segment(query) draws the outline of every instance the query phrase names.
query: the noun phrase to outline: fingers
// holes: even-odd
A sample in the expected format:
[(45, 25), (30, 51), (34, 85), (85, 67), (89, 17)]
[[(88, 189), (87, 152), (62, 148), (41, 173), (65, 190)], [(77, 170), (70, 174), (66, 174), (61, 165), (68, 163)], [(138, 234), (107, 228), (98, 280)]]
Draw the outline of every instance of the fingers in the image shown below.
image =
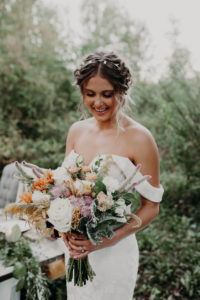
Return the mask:
[(87, 239), (84, 235), (72, 233), (69, 233), (69, 237), (75, 240), (87, 240)]
[(63, 240), (66, 246), (70, 251), (71, 249), (71, 247), (69, 243), (69, 237), (67, 233), (64, 233), (63, 236)]
[(86, 251), (82, 253), (79, 253), (75, 251), (71, 251), (70, 253), (70, 257), (76, 259), (82, 259), (86, 257), (90, 252), (91, 251)]
[(87, 249), (83, 246), (77, 246), (72, 243), (69, 241), (69, 245), (72, 250), (74, 250), (78, 252), (82, 252), (86, 250)]
[(69, 241), (72, 245), (80, 247), (85, 247), (90, 246), (90, 241), (88, 240), (76, 240), (72, 238), (69, 238)]

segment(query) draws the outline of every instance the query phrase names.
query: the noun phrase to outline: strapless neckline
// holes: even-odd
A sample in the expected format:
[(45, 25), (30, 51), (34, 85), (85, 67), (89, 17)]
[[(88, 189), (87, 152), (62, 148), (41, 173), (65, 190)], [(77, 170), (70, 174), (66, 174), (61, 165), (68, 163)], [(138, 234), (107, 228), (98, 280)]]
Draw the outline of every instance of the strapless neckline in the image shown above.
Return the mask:
[[(154, 202), (159, 202), (161, 201), (164, 190), (161, 184), (159, 187), (152, 186), (149, 182), (150, 181), (145, 180), (141, 182), (142, 177), (143, 179), (143, 174), (138, 170), (136, 171), (137, 167), (130, 159), (124, 156), (122, 156), (114, 154), (99, 154), (94, 157), (88, 165), (90, 167), (92, 167), (95, 162), (98, 158), (103, 158), (103, 159), (110, 156), (113, 160), (113, 164), (111, 165), (110, 166), (109, 171), (114, 178), (119, 176), (120, 177), (121, 172), (123, 173), (126, 178), (133, 176), (132, 179), (132, 183), (136, 182), (140, 182), (140, 183), (136, 185), (135, 188), (143, 197)], [(75, 163), (76, 161), (77, 156), (80, 156), (84, 160), (83, 156), (78, 153), (73, 149), (72, 149), (68, 155), (66, 157), (63, 162), (62, 166), (67, 167), (71, 166), (70, 165)], [(125, 179), (121, 179), (119, 180), (123, 180)]]
[[(90, 163), (86, 164), (89, 166), (91, 166), (95, 160), (99, 157), (103, 157), (112, 156), (121, 158), (127, 160), (132, 164), (135, 166), (135, 164), (127, 157), (115, 154), (100, 154), (95, 156), (94, 156)], [(83, 159), (84, 161), (84, 158), (81, 154), (77, 153), (73, 148), (68, 155), (69, 155), (73, 152), (77, 155), (81, 156)]]

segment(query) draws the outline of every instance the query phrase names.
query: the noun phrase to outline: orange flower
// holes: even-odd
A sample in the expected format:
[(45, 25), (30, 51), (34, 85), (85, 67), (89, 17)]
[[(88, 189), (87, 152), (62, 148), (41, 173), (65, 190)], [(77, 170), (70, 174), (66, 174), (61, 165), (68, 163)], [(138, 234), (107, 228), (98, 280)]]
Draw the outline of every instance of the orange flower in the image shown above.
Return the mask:
[(55, 180), (53, 178), (53, 173), (50, 171), (46, 171), (45, 174), (45, 178), (49, 184), (54, 183)]
[(39, 178), (35, 180), (32, 188), (34, 190), (38, 190), (44, 192), (45, 192), (48, 187), (48, 183), (46, 179), (47, 178)]
[(32, 203), (33, 202), (32, 199), (32, 193), (26, 192), (24, 192), (20, 197), (21, 200), (25, 203)]
[(91, 187), (89, 185), (85, 184), (84, 186), (86, 191), (91, 191)]

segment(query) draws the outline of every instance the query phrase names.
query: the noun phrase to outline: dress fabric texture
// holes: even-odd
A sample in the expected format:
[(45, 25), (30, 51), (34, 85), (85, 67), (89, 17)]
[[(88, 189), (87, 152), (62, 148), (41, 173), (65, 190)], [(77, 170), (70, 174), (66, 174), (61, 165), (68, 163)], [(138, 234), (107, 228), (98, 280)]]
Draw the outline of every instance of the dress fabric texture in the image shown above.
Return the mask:
[[(132, 234), (116, 243), (117, 244), (90, 253), (88, 257), (91, 265), (96, 275), (91, 283), (89, 280), (86, 285), (82, 287), (73, 286), (73, 282), (67, 283), (67, 300), (132, 300), (137, 276), (139, 256), (137, 241), (134, 234)], [(117, 179), (121, 183), (135, 171), (136, 167), (128, 158), (121, 156), (104, 154), (106, 155), (100, 155), (95, 157), (90, 164), (91, 168), (99, 158), (102, 158), (108, 166), (108, 174)], [(147, 199), (156, 202), (160, 202), (162, 197), (163, 191), (162, 185), (158, 188), (153, 187), (146, 181), (136, 186), (136, 190)], [(63, 162), (63, 166), (67, 167), (74, 163), (79, 155), (74, 150), (73, 149)], [(133, 178), (133, 182), (139, 181), (143, 175), (138, 171)], [(66, 247), (65, 256), (66, 264), (70, 255)]]

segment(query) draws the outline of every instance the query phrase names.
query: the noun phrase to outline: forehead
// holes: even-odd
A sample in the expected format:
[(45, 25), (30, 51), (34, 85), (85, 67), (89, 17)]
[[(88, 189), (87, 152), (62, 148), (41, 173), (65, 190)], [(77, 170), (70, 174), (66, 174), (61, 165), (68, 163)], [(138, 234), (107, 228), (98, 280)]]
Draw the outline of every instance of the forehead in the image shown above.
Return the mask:
[(95, 76), (91, 78), (84, 84), (84, 88), (86, 89), (95, 90), (93, 91), (108, 90), (114, 90), (114, 88), (112, 84), (105, 78), (102, 77), (98, 75)]

